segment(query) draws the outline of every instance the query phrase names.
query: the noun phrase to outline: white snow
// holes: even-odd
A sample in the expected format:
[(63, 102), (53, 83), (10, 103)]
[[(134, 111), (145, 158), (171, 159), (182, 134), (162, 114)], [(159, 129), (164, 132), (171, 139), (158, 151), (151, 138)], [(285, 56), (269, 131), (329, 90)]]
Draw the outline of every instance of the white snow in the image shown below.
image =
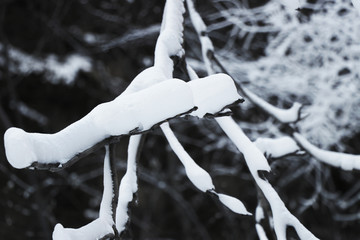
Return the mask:
[(282, 109), (275, 107), (272, 105), (268, 103), (246, 88), (242, 88), (247, 97), (255, 104), (277, 119), (279, 121), (283, 123), (291, 123), (300, 120), (300, 113), (302, 106), (300, 103), (296, 102), (293, 105), (290, 109)]
[(133, 195), (138, 189), (137, 183), (136, 168), (136, 163), (137, 153), (141, 139), (141, 135), (135, 135), (130, 137), (128, 148), (127, 170), (121, 181), (119, 188), (119, 196), (118, 203), (116, 211), (116, 228), (120, 234), (124, 229), (129, 217), (127, 213), (128, 208), (128, 204), (132, 201)]
[(221, 73), (219, 74), (215, 74), (204, 78), (193, 80), (188, 83), (194, 95), (194, 99), (195, 105), (199, 108), (191, 114), (197, 116), (201, 118), (207, 113), (214, 114), (222, 110), (226, 106), (231, 104), (240, 99), (242, 99), (237, 92), (237, 90), (233, 80), (230, 76)]
[(109, 136), (116, 135), (127, 134), (134, 129), (147, 130), (156, 124), (167, 119), (188, 111), (194, 107), (193, 102), (193, 95), (191, 90), (187, 84), (183, 81), (174, 79), (157, 84), (148, 88), (129, 95), (121, 96), (110, 102), (99, 105), (95, 108), (86, 116), (62, 130), (53, 134), (28, 133), (18, 128), (11, 128), (7, 130), (4, 136), (6, 154), (9, 162), (16, 168), (22, 168), (29, 167), (33, 162), (46, 163), (65, 163), (77, 154), (85, 150)]
[(292, 154), (297, 152), (300, 151), (300, 148), (292, 138), (287, 136), (283, 136), (283, 137), (272, 139), (274, 138), (259, 138), (254, 142), (255, 144), (261, 151), (263, 153), (267, 156), (271, 156), (273, 158), (278, 158), (284, 156), (288, 154)]
[(349, 171), (354, 169), (359, 170), (360, 168), (360, 156), (358, 155), (349, 154), (329, 151), (320, 149), (312, 144), (305, 138), (300, 134), (295, 132), (293, 135), (294, 138), (301, 147), (306, 151), (319, 160), (327, 164), (331, 165), (335, 167), (339, 167), (345, 170)]
[(241, 201), (236, 198), (229, 196), (230, 195), (220, 194), (218, 192), (217, 196), (218, 195), (220, 201), (231, 210), (236, 213), (244, 215), (253, 215), (247, 211), (244, 205)]

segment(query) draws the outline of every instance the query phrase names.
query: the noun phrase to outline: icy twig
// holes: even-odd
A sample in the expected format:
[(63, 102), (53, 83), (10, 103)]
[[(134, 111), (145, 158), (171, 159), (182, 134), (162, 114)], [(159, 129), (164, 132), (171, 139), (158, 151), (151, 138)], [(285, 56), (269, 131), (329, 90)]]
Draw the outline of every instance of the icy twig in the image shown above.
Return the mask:
[(305, 116), (301, 116), (301, 113), (302, 105), (296, 101), (290, 109), (281, 109), (274, 106), (264, 100), (256, 95), (246, 88), (242, 87), (244, 94), (250, 101), (282, 123), (293, 123), (299, 121)]

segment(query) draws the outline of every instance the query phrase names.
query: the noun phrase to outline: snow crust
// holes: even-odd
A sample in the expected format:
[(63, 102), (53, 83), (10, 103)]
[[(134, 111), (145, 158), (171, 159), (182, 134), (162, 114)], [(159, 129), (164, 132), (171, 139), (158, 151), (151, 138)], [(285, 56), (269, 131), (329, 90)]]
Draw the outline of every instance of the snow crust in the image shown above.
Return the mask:
[(308, 152), (313, 156), (319, 160), (327, 164), (331, 165), (335, 167), (339, 167), (344, 170), (350, 171), (354, 169), (359, 170), (360, 168), (360, 156), (358, 155), (349, 154), (329, 151), (320, 149), (312, 144), (305, 138), (300, 134), (295, 132), (293, 135), (294, 138), (302, 148)]
[(255, 145), (268, 157), (277, 158), (300, 151), (300, 148), (292, 138), (287, 136), (285, 136), (278, 138), (274, 139), (270, 138), (259, 138), (255, 141)]

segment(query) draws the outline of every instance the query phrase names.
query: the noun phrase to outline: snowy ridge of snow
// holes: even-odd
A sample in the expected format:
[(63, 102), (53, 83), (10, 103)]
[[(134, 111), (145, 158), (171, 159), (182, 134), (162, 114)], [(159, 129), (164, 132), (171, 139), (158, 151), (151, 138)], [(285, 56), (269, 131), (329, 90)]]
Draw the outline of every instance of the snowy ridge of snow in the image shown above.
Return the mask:
[(279, 121), (283, 123), (292, 123), (297, 121), (301, 119), (301, 111), (302, 105), (296, 101), (290, 109), (281, 109), (274, 106), (268, 103), (246, 88), (242, 88), (247, 97), (255, 104), (277, 119)]
[(59, 222), (55, 227), (53, 233), (53, 240), (87, 240), (100, 239), (106, 236), (115, 235), (112, 227), (114, 224), (112, 217), (112, 212), (111, 208), (112, 204), (112, 198), (114, 194), (112, 190), (113, 189), (113, 185), (111, 177), (109, 150), (109, 146), (106, 146), (106, 152), (104, 160), (104, 180), (103, 178), (104, 189), (101, 203), (100, 205), (99, 218), (82, 227), (76, 229), (72, 228), (64, 228)]
[(277, 158), (300, 151), (300, 148), (292, 138), (287, 136), (286, 136), (274, 139), (268, 138), (259, 138), (254, 142), (258, 149), (260, 149), (265, 155), (270, 157)]
[(312, 144), (305, 138), (300, 134), (295, 132), (293, 135), (294, 138), (301, 147), (308, 152), (317, 159), (327, 164), (331, 165), (335, 167), (339, 167), (344, 170), (349, 171), (355, 169), (359, 170), (360, 168), (360, 155), (356, 155), (336, 152), (329, 151), (321, 149), (317, 147)]
[(133, 199), (133, 194), (137, 191), (138, 187), (137, 183), (136, 166), (136, 161), (137, 153), (141, 139), (141, 135), (135, 135), (130, 137), (128, 148), (127, 170), (121, 181), (119, 188), (119, 194), (118, 203), (116, 211), (116, 228), (120, 234), (124, 229), (129, 217), (127, 213), (128, 205)]

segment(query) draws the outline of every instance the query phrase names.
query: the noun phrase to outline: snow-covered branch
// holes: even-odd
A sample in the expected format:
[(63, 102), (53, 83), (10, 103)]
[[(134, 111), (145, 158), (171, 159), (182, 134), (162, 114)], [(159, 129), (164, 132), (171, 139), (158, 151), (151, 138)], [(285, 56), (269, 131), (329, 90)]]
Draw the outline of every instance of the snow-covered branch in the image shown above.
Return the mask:
[(102, 200), (100, 206), (99, 217), (90, 223), (82, 227), (77, 229), (69, 228), (64, 228), (59, 222), (55, 227), (53, 234), (53, 240), (76, 240), (80, 239), (84, 240), (103, 239), (114, 237), (116, 233), (114, 231), (114, 209), (113, 196), (117, 195), (113, 189), (118, 187), (114, 183), (112, 175), (115, 174), (112, 170), (110, 158), (110, 151), (109, 146), (106, 146), (106, 152), (104, 160), (104, 167), (103, 174), (104, 178), (103, 180), (104, 188)]
[(360, 170), (360, 156), (358, 155), (349, 154), (330, 151), (324, 150), (319, 148), (312, 144), (304, 137), (299, 133), (295, 132), (294, 131), (293, 136), (297, 143), (307, 152), (320, 161), (335, 167), (338, 167), (344, 170), (350, 171), (354, 169), (359, 170)]
[(11, 128), (6, 131), (4, 138), (7, 158), (12, 165), (17, 168), (35, 167), (39, 168), (46, 167), (49, 163), (51, 169), (61, 168), (73, 160), (77, 160), (80, 157), (87, 154), (87, 150), (110, 137), (123, 135), (140, 133), (149, 130), (156, 125), (171, 118), (191, 112), (195, 108), (193, 98), (193, 94), (189, 85), (182, 81), (174, 79), (156, 84), (156, 85), (135, 93), (126, 95), (121, 95), (111, 102), (101, 104), (96, 107), (87, 115), (78, 121), (58, 132), (53, 134), (28, 133), (21, 129), (17, 128)]
[[(219, 125), (236, 146), (240, 152), (244, 155), (244, 158), (249, 168), (250, 172), (256, 183), (269, 203), (273, 215), (274, 223), (274, 230), (278, 239), (286, 239), (286, 230), (288, 226), (293, 226), (301, 239), (317, 239), (312, 233), (301, 224), (299, 220), (290, 213), (272, 186), (266, 179), (262, 179), (259, 175), (259, 171), (270, 171), (270, 167), (262, 152), (257, 148), (255, 144), (251, 142), (236, 123), (231, 117), (219, 117), (215, 119)], [(212, 74), (214, 71), (209, 63), (211, 55), (207, 54), (203, 55), (205, 64), (207, 65), (208, 74)], [(189, 75), (195, 78), (196, 76), (195, 71), (190, 71)], [(192, 24), (196, 27), (199, 23), (195, 22)], [(197, 12), (192, 6), (192, 13)], [(262, 235), (261, 229), (259, 232)]]
[(247, 215), (252, 215), (246, 209), (243, 203), (239, 200), (235, 198), (228, 195), (224, 194), (217, 193), (211, 179), (210, 175), (194, 161), (191, 157), (182, 146), (172, 131), (168, 123), (161, 124), (161, 128), (167, 139), (172, 149), (178, 157), (182, 163), (185, 169), (186, 174), (189, 179), (200, 191), (204, 192), (208, 192), (213, 194), (217, 196), (221, 202), (235, 213)]

